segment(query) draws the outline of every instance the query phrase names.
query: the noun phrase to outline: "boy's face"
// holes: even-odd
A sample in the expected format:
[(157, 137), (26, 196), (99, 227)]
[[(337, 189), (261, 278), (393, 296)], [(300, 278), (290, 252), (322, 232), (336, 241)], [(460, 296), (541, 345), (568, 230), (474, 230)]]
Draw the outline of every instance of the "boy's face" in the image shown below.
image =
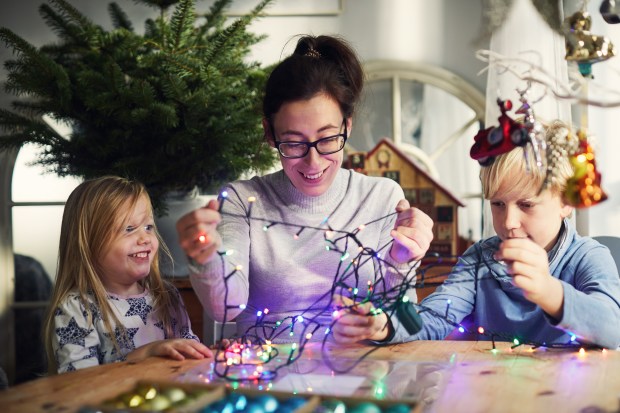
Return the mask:
[(496, 194), (490, 200), (494, 229), (502, 241), (513, 238), (529, 238), (548, 252), (555, 243), (561, 227), (562, 220), (572, 212), (572, 207), (564, 204), (560, 195), (549, 191), (544, 191), (537, 195), (537, 188), (522, 189), (518, 182), (510, 180), (502, 183)]

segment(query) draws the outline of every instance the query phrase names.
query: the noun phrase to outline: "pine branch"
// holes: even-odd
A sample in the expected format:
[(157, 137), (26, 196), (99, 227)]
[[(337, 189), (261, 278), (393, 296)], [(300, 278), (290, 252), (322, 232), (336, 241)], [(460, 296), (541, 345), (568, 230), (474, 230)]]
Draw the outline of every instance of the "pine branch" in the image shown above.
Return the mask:
[[(141, 180), (147, 187), (154, 203), (161, 206), (162, 196), (169, 190), (188, 189), (196, 185), (204, 191), (213, 191), (222, 184), (237, 178), (241, 172), (265, 170), (276, 160), (273, 152), (264, 142), (261, 127), (260, 98), (268, 74), (259, 64), (246, 62), (250, 46), (264, 37), (247, 32), (248, 25), (271, 0), (261, 1), (254, 13), (227, 26), (224, 11), (232, 0), (217, 0), (211, 10), (210, 19), (197, 25), (193, 2), (186, 0), (144, 0), (151, 6), (159, 8), (162, 13), (156, 20), (146, 20), (144, 36), (133, 32), (120, 7), (110, 5), (110, 14), (116, 28), (110, 32), (92, 24), (64, 1), (53, 0), (42, 13), (48, 25), (54, 27), (61, 41), (37, 49), (11, 31), (0, 28), (0, 38), (16, 56), (4, 64), (8, 73), (5, 91), (26, 98), (13, 102), (12, 110), (0, 113), (0, 128), (8, 132), (0, 136), (0, 147), (17, 147), (29, 142), (44, 147), (38, 163), (63, 176), (90, 178), (105, 174), (115, 174)], [(70, 140), (65, 140), (39, 119), (43, 113), (74, 125)], [(163, 11), (172, 4), (178, 4), (167, 19)]]
[(120, 7), (116, 2), (111, 2), (108, 6), (108, 10), (112, 20), (114, 28), (122, 28), (131, 32), (134, 32), (133, 26), (127, 14)]
[(210, 65), (214, 58), (214, 57), (223, 52), (229, 43), (234, 41), (244, 34), (247, 27), (255, 18), (259, 16), (263, 9), (274, 1), (272, 0), (262, 0), (249, 14), (238, 19), (232, 24), (220, 32), (216, 34), (212, 40), (214, 43), (214, 47), (207, 53), (206, 60), (206, 66)]
[(93, 22), (81, 13), (74, 7), (71, 4), (64, 0), (47, 0), (59, 11), (61, 15), (70, 22), (77, 24), (84, 32), (88, 32), (90, 28), (94, 27)]
[(58, 13), (47, 4), (42, 4), (39, 8), (39, 12), (46, 23), (56, 35), (66, 42), (70, 42), (79, 44), (84, 41), (84, 31), (79, 26), (74, 23), (69, 21), (60, 14)]
[(213, 3), (208, 12), (204, 15), (206, 22), (202, 28), (205, 34), (209, 29), (223, 27), (226, 21), (225, 10), (229, 7), (233, 0), (218, 0)]
[(186, 45), (190, 34), (193, 30), (193, 26), (195, 22), (194, 0), (181, 0), (181, 2), (175, 9), (170, 21), (171, 34), (170, 41), (171, 39), (172, 50), (178, 50)]

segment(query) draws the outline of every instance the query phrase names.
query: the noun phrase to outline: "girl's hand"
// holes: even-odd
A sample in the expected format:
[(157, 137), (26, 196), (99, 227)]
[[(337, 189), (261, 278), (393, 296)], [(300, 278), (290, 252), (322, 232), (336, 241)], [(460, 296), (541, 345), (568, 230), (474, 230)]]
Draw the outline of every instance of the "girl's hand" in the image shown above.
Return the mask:
[(135, 361), (143, 359), (150, 356), (156, 356), (167, 357), (180, 361), (186, 358), (197, 359), (209, 358), (213, 357), (213, 353), (207, 346), (192, 339), (167, 339), (150, 343), (140, 347), (127, 355), (126, 359), (129, 361)]
[(218, 224), (221, 220), (221, 214), (218, 212), (219, 204), (218, 200), (210, 200), (206, 207), (197, 209), (185, 215), (178, 220), (176, 226), (179, 239), (179, 243), (186, 255), (199, 264), (204, 264), (215, 256), (222, 243), (221, 238), (216, 229)]
[(512, 284), (523, 290), (524, 296), (530, 301), (538, 305), (549, 315), (558, 320), (562, 319), (563, 309), (563, 288), (560, 281), (550, 274), (547, 251), (531, 240), (526, 238), (504, 240), (495, 255), (495, 259), (506, 261), (509, 274), (513, 277)]
[(339, 310), (338, 318), (332, 329), (332, 333), (335, 341), (340, 344), (351, 344), (363, 340), (368, 340), (381, 341), (387, 339), (389, 332), (389, 322), (386, 314), (372, 315), (371, 313), (374, 308), (371, 302), (367, 302), (353, 305), (353, 301), (346, 297), (339, 295), (334, 295), (334, 305), (338, 307), (346, 307)]
[(394, 227), (391, 233), (394, 240), (390, 253), (392, 259), (400, 263), (404, 263), (423, 258), (427, 251), (433, 238), (433, 231), (432, 233), (433, 221), (429, 216), (420, 210), (410, 206), (408, 201), (404, 199), (397, 203), (396, 210), (398, 213)]

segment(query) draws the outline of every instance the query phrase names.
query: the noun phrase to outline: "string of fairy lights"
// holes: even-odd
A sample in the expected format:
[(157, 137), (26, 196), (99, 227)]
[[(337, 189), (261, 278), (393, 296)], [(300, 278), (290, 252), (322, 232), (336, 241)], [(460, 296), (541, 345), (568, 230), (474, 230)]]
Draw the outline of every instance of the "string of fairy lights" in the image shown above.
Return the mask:
[[(447, 273), (426, 274), (435, 266), (441, 265), (443, 259), (454, 259), (458, 257), (433, 255), (433, 262), (422, 267), (420, 262), (412, 263), (404, 273), (383, 258), (393, 241), (389, 242), (375, 250), (362, 244), (357, 235), (374, 224), (385, 221), (396, 214), (392, 213), (361, 225), (351, 231), (331, 228), (326, 218), (319, 226), (309, 226), (251, 216), (252, 206), (257, 198), (249, 197), (245, 215), (227, 212), (222, 208), (228, 195), (225, 191), (220, 195), (220, 213), (227, 216), (246, 219), (263, 223), (263, 230), (267, 231), (277, 225), (296, 228), (293, 238), (298, 239), (302, 231), (319, 231), (323, 233), (326, 252), (338, 256), (332, 288), (316, 299), (314, 304), (294, 315), (277, 320), (272, 319), (268, 308), (248, 308), (246, 304), (233, 306), (228, 303), (228, 281), (233, 277), (243, 273), (243, 268), (231, 261), (232, 251), (218, 251), (222, 267), (225, 271), (227, 261), (231, 269), (228, 273), (224, 272), (225, 290), (224, 298), (225, 306), (224, 319), (228, 320), (227, 311), (233, 309), (252, 310), (256, 315), (255, 323), (239, 336), (226, 339), (222, 328), (215, 357), (214, 372), (217, 376), (233, 381), (273, 380), (280, 369), (290, 365), (301, 357), (307, 344), (318, 334), (322, 341), (323, 359), (327, 365), (331, 365), (326, 347), (334, 325), (345, 311), (354, 311), (352, 307), (368, 303), (372, 304), (368, 317), (386, 313), (390, 318), (396, 315), (400, 306), (411, 305), (417, 313), (428, 312), (435, 317), (443, 319), (461, 333), (488, 337), (496, 350), (495, 340), (513, 342), (512, 348), (527, 344), (533, 347), (581, 349), (590, 345), (579, 341), (573, 333), (567, 343), (545, 343), (503, 332), (487, 330), (482, 325), (470, 328), (457, 321), (450, 311), (451, 301), (447, 299), (445, 312), (441, 313), (417, 303), (411, 302), (406, 294), (408, 290), (441, 285)], [(461, 270), (483, 265), (489, 268), (491, 275), (468, 280), (448, 281), (453, 282), (481, 282), (495, 279), (491, 269), (491, 262), (484, 260), (480, 254), (480, 261), (470, 266), (459, 262)], [(368, 265), (374, 265), (374, 279), (360, 286), (359, 273), (361, 268)], [(371, 349), (346, 368), (332, 368), (336, 372), (341, 373), (349, 371), (369, 354), (380, 346)], [(388, 273), (398, 274), (403, 281), (393, 286), (385, 280)], [(281, 354), (281, 347), (272, 345), (280, 342), (291, 343), (287, 354)], [(347, 302), (334, 304), (333, 295), (348, 297)], [(349, 244), (357, 247), (357, 254), (349, 254)], [(320, 322), (327, 315), (331, 315), (330, 323)], [(319, 304), (327, 300), (329, 304)]]
[[(301, 356), (307, 343), (319, 333), (323, 334), (322, 341), (323, 361), (331, 366), (329, 356), (324, 350), (333, 327), (341, 314), (369, 302), (372, 309), (368, 314), (369, 318), (384, 312), (390, 317), (401, 315), (402, 308), (413, 308), (415, 314), (426, 312), (445, 321), (463, 334), (475, 334), (489, 338), (496, 350), (495, 340), (513, 342), (511, 349), (523, 345), (548, 348), (567, 348), (582, 351), (591, 345), (581, 342), (573, 333), (566, 343), (548, 343), (535, 341), (509, 333), (489, 330), (482, 326), (467, 327), (451, 313), (451, 301), (447, 299), (445, 311), (441, 313), (417, 303), (408, 301), (407, 292), (412, 289), (439, 286), (448, 282), (481, 283), (510, 275), (493, 273), (494, 262), (484, 259), (481, 253), (476, 263), (469, 266), (460, 259), (458, 263), (462, 271), (473, 270), (474, 279), (443, 281), (447, 274), (429, 271), (444, 259), (454, 260), (459, 257), (435, 255), (432, 263), (422, 266), (420, 262), (413, 263), (404, 273), (382, 258), (391, 245), (391, 241), (375, 250), (362, 244), (357, 235), (368, 226), (389, 219), (393, 214), (384, 216), (360, 226), (351, 231), (331, 228), (326, 219), (317, 227), (270, 220), (251, 216), (252, 206), (256, 201), (256, 197), (249, 197), (245, 215), (237, 215), (221, 210), (228, 194), (221, 193), (220, 212), (225, 215), (263, 222), (265, 232), (277, 225), (297, 228), (293, 238), (297, 240), (303, 231), (323, 231), (326, 252), (339, 254), (332, 288), (316, 299), (315, 304), (293, 316), (274, 321), (269, 316), (269, 309), (250, 309), (256, 312), (256, 323), (240, 336), (231, 341), (216, 353), (215, 374), (230, 380), (257, 380), (274, 378), (278, 370), (293, 363)], [(535, 160), (528, 167), (546, 168), (546, 178), (540, 190), (544, 189), (557, 177), (560, 161), (568, 157), (576, 173), (568, 181), (563, 197), (567, 204), (579, 208), (586, 208), (604, 201), (607, 197), (600, 184), (602, 176), (597, 169), (593, 150), (586, 132), (581, 130), (574, 134), (569, 128), (559, 131), (546, 142), (540, 125), (526, 96), (532, 82), (539, 85), (559, 99), (567, 99), (577, 103), (606, 107), (617, 106), (618, 102), (588, 100), (581, 91), (586, 83), (592, 84), (591, 65), (613, 56), (608, 39), (599, 36), (601, 41), (586, 41), (595, 36), (584, 30), (591, 21), (584, 7), (563, 21), (570, 29), (566, 36), (566, 60), (577, 62), (582, 79), (577, 81), (578, 88), (563, 84), (539, 67), (526, 60), (509, 58), (490, 51), (479, 51), (477, 57), (489, 63), (488, 68), (497, 67), (527, 82), (527, 89), (519, 91), (521, 107), (514, 112), (525, 116), (521, 124), (507, 115), (512, 103), (506, 100), (497, 99), (503, 114), (498, 118), (499, 126), (480, 131), (469, 155), (484, 167), (493, 162), (493, 158), (504, 151), (494, 151), (493, 139), (512, 140), (513, 145), (504, 145), (509, 150), (516, 146), (531, 145)], [(233, 269), (226, 276), (225, 308), (248, 310), (243, 306), (228, 305), (228, 280), (244, 270), (230, 261), (231, 251), (224, 251), (219, 253), (224, 270), (227, 260)], [(287, 335), (288, 342), (294, 340), (282, 364), (274, 365), (273, 360), (280, 355), (278, 348), (271, 345)], [(363, 286), (359, 285), (360, 268), (374, 265), (374, 279)], [(255, 370), (244, 378), (230, 374), (233, 367), (244, 367), (255, 366)], [(388, 272), (398, 274), (403, 281), (391, 287), (385, 278)], [(333, 295), (349, 296), (349, 301), (334, 306)], [(489, 275), (480, 277), (475, 266), (487, 266)], [(601, 8), (604, 18), (618, 19), (611, 9), (605, 14)], [(331, 314), (331, 323), (320, 322), (322, 316)], [(349, 254), (349, 245), (357, 246), (357, 253)], [(332, 369), (340, 373), (354, 368), (355, 363), (346, 369)], [(518, 70), (519, 65), (526, 65), (525, 70)], [(301, 330), (294, 327), (303, 326)]]

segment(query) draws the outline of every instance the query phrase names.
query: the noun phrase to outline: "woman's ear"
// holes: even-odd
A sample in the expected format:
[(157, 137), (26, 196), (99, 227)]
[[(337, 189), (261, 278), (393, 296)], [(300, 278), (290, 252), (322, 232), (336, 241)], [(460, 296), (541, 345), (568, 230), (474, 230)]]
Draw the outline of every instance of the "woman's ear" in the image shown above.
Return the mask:
[(262, 120), (262, 124), (265, 138), (270, 146), (275, 149), (275, 141), (273, 137), (273, 131), (271, 130), (270, 123), (267, 119), (263, 118)]
[(348, 117), (347, 119), (346, 117), (347, 135), (347, 137), (350, 137), (351, 135), (352, 127), (353, 123), (352, 121), (352, 117)]

